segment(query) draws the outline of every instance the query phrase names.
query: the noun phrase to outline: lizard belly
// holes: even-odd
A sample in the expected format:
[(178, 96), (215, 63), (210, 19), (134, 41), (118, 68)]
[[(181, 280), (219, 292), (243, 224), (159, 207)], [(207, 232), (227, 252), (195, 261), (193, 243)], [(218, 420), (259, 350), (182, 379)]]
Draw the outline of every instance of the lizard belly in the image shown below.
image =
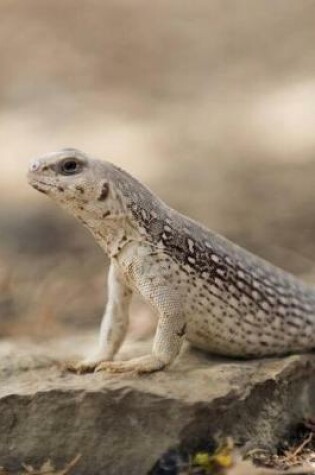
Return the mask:
[(245, 343), (246, 338), (245, 334), (241, 335), (236, 333), (235, 325), (238, 320), (237, 315), (228, 315), (227, 309), (222, 307), (221, 303), (213, 298), (210, 305), (198, 310), (198, 305), (193, 305), (193, 312), (188, 312), (186, 316), (187, 321), (186, 338), (194, 347), (216, 354), (236, 356), (244, 355), (249, 352), (254, 353), (253, 348), (251, 350), (249, 345)]
[(214, 285), (205, 286), (201, 281), (195, 280), (195, 285), (189, 285), (186, 301), (186, 319), (187, 323), (186, 338), (193, 346), (213, 353), (238, 357), (255, 357), (290, 353), (315, 348), (315, 320), (314, 316), (303, 314), (296, 318), (290, 314), (292, 308), (282, 309), (278, 306), (257, 306), (245, 293), (237, 298), (229, 292), (222, 292)]

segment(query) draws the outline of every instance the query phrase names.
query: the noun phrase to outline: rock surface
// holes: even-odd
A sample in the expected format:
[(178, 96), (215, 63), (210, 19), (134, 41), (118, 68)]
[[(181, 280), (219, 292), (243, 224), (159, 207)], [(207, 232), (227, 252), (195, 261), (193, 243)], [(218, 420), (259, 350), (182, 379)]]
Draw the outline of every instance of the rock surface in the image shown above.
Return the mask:
[[(310, 399), (310, 388), (315, 378), (315, 355), (295, 355), (280, 359), (268, 359), (252, 361), (240, 361), (214, 358), (193, 350), (186, 349), (176, 364), (167, 371), (145, 376), (97, 374), (75, 375), (65, 371), (59, 361), (74, 357), (80, 348), (87, 350), (92, 343), (93, 337), (79, 337), (37, 345), (25, 342), (10, 341), (0, 343), (0, 466), (16, 474), (25, 463), (37, 468), (49, 459), (55, 467), (63, 467), (77, 457), (77, 461), (70, 474), (89, 475), (144, 475), (151, 469), (157, 459), (172, 446), (180, 444), (191, 449), (201, 441), (216, 435), (232, 436), (237, 443), (256, 446), (275, 444), (290, 426), (311, 412)], [(149, 342), (128, 342), (120, 355), (124, 358), (145, 353), (150, 346)]]

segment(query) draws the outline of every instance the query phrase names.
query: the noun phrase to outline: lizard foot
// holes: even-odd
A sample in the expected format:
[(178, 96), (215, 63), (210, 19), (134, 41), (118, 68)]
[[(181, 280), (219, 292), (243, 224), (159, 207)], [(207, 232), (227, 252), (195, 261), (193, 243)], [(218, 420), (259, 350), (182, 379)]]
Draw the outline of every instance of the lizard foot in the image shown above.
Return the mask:
[(162, 361), (158, 360), (155, 356), (151, 355), (141, 357), (132, 359), (128, 361), (122, 361), (110, 362), (106, 361), (101, 363), (95, 368), (95, 372), (105, 371), (111, 373), (132, 373), (141, 374), (150, 373), (158, 371), (162, 369), (166, 366)]
[(110, 361), (103, 358), (88, 358), (81, 361), (74, 363), (70, 363), (66, 365), (66, 369), (71, 372), (78, 374), (92, 373), (97, 367), (103, 363), (105, 364)]

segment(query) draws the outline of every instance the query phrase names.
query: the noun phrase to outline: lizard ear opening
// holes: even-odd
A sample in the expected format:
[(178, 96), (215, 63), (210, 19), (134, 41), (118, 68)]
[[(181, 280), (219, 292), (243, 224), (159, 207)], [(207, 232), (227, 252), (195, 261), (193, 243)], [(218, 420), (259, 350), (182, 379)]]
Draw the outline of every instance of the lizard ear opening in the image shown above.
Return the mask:
[(98, 197), (98, 201), (105, 201), (107, 198), (109, 194), (110, 188), (109, 189), (109, 184), (107, 181), (103, 181), (101, 184), (99, 193)]

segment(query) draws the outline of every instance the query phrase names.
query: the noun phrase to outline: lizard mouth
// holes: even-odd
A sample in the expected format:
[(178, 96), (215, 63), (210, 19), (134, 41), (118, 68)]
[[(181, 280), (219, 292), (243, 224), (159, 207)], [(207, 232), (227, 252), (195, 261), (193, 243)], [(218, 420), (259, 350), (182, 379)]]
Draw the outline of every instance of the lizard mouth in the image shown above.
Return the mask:
[(47, 194), (48, 194), (51, 189), (55, 188), (55, 185), (52, 184), (44, 181), (34, 179), (34, 177), (29, 177), (29, 184), (36, 190), (42, 193)]

